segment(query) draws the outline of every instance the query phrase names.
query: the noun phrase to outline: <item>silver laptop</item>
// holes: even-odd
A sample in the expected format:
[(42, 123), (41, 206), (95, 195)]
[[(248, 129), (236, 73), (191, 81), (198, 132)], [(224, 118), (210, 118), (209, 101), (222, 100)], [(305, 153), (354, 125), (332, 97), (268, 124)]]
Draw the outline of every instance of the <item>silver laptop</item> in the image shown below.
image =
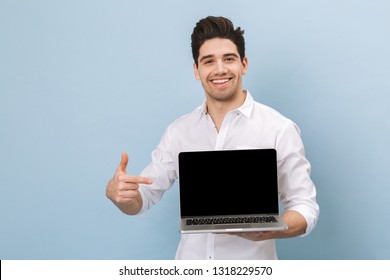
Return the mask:
[(192, 233), (262, 231), (286, 230), (287, 226), (279, 217), (279, 204), (277, 162), (277, 153), (275, 149), (249, 149), (243, 150), (188, 151), (179, 153), (179, 186), (180, 208), (180, 233)]

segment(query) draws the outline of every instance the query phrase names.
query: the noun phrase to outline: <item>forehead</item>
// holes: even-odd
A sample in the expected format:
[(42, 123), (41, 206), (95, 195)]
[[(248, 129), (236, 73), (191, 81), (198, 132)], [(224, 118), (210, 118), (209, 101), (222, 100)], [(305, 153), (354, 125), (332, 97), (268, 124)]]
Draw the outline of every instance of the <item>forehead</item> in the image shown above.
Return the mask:
[(204, 56), (222, 56), (225, 54), (230, 53), (234, 53), (238, 55), (239, 55), (236, 45), (230, 40), (228, 39), (217, 38), (213, 38), (213, 39), (206, 40), (202, 45), (199, 50), (199, 58), (201, 58)]

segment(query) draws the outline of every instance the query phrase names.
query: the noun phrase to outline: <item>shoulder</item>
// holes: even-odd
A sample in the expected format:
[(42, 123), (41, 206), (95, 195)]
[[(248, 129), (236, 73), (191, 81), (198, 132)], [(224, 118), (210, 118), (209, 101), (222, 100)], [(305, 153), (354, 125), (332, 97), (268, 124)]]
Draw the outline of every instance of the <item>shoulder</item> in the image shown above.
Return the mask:
[(254, 98), (249, 91), (245, 91), (247, 92), (247, 97), (243, 106), (243, 110), (247, 112), (250, 116), (253, 119), (257, 122), (264, 123), (268, 123), (272, 126), (286, 124), (290, 122), (291, 120), (275, 109), (269, 106), (254, 99)]
[(179, 117), (169, 124), (166, 129), (166, 132), (171, 133), (180, 133), (191, 128), (195, 128), (201, 121), (205, 116), (205, 114), (202, 110), (202, 106), (199, 106), (191, 112), (190, 112)]
[(294, 125), (293, 121), (289, 118), (284, 115), (280, 112), (273, 108), (260, 102), (254, 101), (253, 112), (253, 117), (262, 121), (262, 123), (266, 123), (272, 126), (281, 127), (289, 126), (290, 125)]
[(200, 111), (199, 107), (197, 108), (191, 112), (190, 112), (179, 117), (168, 126), (173, 128), (175, 127), (179, 127), (183, 125), (187, 125), (189, 124), (197, 121), (201, 118), (203, 113)]

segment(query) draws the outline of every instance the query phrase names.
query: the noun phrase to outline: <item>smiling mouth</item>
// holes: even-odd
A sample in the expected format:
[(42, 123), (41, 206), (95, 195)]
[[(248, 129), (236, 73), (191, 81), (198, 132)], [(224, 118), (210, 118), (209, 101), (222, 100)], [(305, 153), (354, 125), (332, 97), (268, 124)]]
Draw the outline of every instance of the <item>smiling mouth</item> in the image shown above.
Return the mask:
[(212, 83), (215, 85), (222, 85), (227, 83), (233, 78), (225, 78), (223, 79), (215, 79), (211, 80), (211, 84)]

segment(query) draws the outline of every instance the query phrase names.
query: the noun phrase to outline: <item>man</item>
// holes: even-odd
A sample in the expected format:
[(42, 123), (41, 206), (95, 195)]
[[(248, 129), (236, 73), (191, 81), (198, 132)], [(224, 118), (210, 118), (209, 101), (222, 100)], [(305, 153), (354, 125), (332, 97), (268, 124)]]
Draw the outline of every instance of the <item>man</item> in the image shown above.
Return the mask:
[[(125, 173), (128, 160), (127, 154), (123, 153), (119, 167), (107, 186), (106, 194), (120, 210), (127, 214), (132, 215), (144, 212), (160, 200), (164, 192), (172, 186), (178, 175), (178, 155), (180, 151), (235, 149), (242, 147), (253, 148), (276, 148), (278, 155), (279, 189), (285, 208), (282, 218), (288, 225), (288, 230), (282, 231), (221, 234), (183, 234), (176, 255), (176, 259), (277, 259), (274, 239), (306, 235), (315, 227), (319, 213), (319, 207), (316, 201), (316, 189), (310, 178), (310, 164), (306, 159), (298, 128), (293, 122), (267, 106), (254, 101), (250, 93), (242, 88), (242, 76), (246, 73), (248, 66), (248, 59), (245, 55), (244, 31), (239, 28), (235, 29), (231, 21), (222, 17), (206, 17), (197, 23), (191, 36), (195, 78), (200, 80), (205, 93), (205, 102), (192, 112), (178, 119), (167, 128), (160, 142), (152, 154), (151, 163), (142, 171), (140, 176), (132, 176)], [(206, 194), (208, 190), (198, 189)], [(245, 188), (237, 190), (245, 193)]]

